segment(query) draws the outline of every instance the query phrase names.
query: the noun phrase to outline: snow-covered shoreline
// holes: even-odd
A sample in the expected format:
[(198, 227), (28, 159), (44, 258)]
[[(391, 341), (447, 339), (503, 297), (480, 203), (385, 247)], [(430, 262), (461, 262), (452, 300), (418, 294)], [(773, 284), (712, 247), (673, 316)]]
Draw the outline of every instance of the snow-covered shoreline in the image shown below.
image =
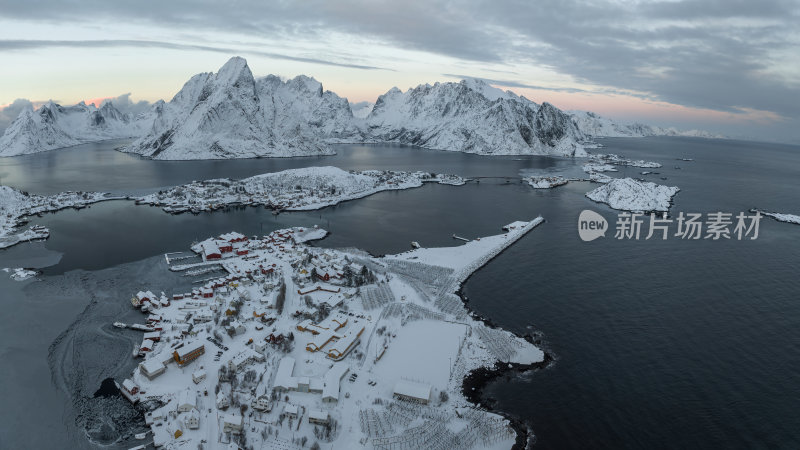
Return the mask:
[(800, 215), (787, 214), (785, 213), (769, 212), (753, 208), (749, 211), (754, 213), (757, 212), (764, 216), (768, 216), (780, 222), (782, 222), (800, 225)]
[(47, 239), (49, 232), (45, 227), (34, 226), (25, 231), (17, 232), (25, 217), (70, 208), (83, 208), (91, 204), (103, 201), (121, 199), (106, 193), (88, 192), (64, 192), (47, 196), (31, 194), (6, 186), (0, 186), (0, 249), (7, 248), (20, 243), (35, 240)]
[(136, 202), (161, 207), (166, 211), (172, 213), (210, 211), (234, 204), (259, 206), (264, 205), (277, 210), (298, 211), (319, 209), (346, 201), (365, 197), (381, 191), (407, 189), (419, 187), (428, 182), (452, 185), (463, 185), (466, 181), (459, 176), (418, 172), (376, 171), (349, 172), (335, 167), (309, 167), (259, 175), (240, 180), (220, 179), (197, 182), (175, 187), (138, 198)]
[[(543, 352), (525, 339), (487, 325), (472, 316), (457, 295), (460, 284), (476, 270), (544, 221), (539, 218), (507, 225), (503, 234), (472, 240), (462, 246), (436, 249), (424, 248), (380, 258), (299, 244), (310, 231), (315, 239), (325, 235), (323, 230), (285, 229), (252, 240), (232, 232), (210, 240), (221, 249), (230, 242), (231, 248), (220, 261), (227, 274), (192, 292), (155, 295), (146, 290), (134, 296), (135, 303), (147, 309), (149, 329), (140, 350), (147, 356), (128, 380), (118, 380), (125, 396), (148, 405), (147, 421), (156, 443), (168, 449), (205, 442), (204, 448), (227, 448), (229, 441), (269, 448), (300, 441), (344, 448), (368, 445), (381, 449), (401, 442), (410, 446), (441, 439), (460, 448), (509, 448), (517, 437), (508, 419), (475, 406), (463, 392), (464, 377), (481, 367), (495, 368), (497, 363), (531, 366), (546, 361)], [(172, 358), (199, 346), (204, 349), (187, 360)], [(197, 246), (204, 258), (210, 255), (209, 243)], [(325, 327), (338, 323), (331, 343)], [(349, 336), (358, 336), (349, 348)]]
[(635, 212), (651, 212), (655, 211), (662, 212), (668, 211), (674, 196), (681, 190), (677, 187), (660, 185), (650, 182), (643, 182), (630, 178), (612, 179), (603, 185), (585, 194), (587, 198), (599, 203), (605, 203), (614, 209)]

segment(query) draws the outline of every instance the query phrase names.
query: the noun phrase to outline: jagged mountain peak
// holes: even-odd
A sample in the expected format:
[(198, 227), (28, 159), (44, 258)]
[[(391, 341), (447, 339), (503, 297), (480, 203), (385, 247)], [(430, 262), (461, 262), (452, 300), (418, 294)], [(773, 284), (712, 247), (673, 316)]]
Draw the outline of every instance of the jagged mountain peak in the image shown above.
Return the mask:
[(219, 86), (232, 86), (236, 88), (241, 88), (246, 89), (252, 87), (254, 90), (255, 81), (252, 73), (245, 59), (237, 56), (230, 59), (221, 67), (214, 77), (215, 83)]
[(285, 83), (291, 87), (296, 89), (314, 93), (319, 96), (323, 95), (323, 85), (318, 81), (315, 78), (304, 75), (299, 75)]
[(540, 107), (526, 99), (490, 86), (481, 80), (464, 80), (460, 82), (448, 82), (420, 85), (404, 93), (394, 88), (378, 98), (374, 107), (366, 119), (370, 132), (375, 139), (410, 144), (428, 148), (484, 154), (551, 154), (577, 156), (585, 154), (582, 144), (583, 136), (567, 115), (551, 105)]

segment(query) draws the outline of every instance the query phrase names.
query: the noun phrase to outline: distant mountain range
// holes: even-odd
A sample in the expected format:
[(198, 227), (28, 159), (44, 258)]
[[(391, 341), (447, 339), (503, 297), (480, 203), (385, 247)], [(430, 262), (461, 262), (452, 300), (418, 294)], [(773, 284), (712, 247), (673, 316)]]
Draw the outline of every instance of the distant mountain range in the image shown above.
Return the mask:
[(0, 139), (0, 156), (12, 156), (38, 152), (71, 146), (87, 142), (118, 138), (128, 138), (140, 136), (145, 132), (147, 124), (152, 120), (152, 114), (148, 113), (135, 117), (122, 113), (114, 107), (112, 103), (107, 103), (98, 108), (93, 105), (86, 106), (83, 102), (73, 106), (63, 106), (50, 102), (35, 111), (29, 106), (23, 109), (19, 116), (10, 125)]
[(638, 123), (625, 123), (606, 118), (591, 112), (579, 111), (570, 111), (568, 113), (573, 119), (579, 128), (586, 136), (595, 137), (636, 137), (659, 136), (678, 136), (712, 138), (724, 138), (724, 136), (698, 130), (680, 131), (674, 128), (665, 128)]
[(216, 73), (203, 73), (193, 76), (169, 102), (159, 101), (147, 112), (133, 116), (121, 112), (109, 101), (99, 108), (82, 104), (66, 107), (50, 102), (35, 111), (29, 107), (23, 110), (0, 138), (0, 156), (12, 156), (49, 150), (106, 139), (133, 138), (137, 140), (120, 150), (155, 159), (176, 160), (301, 156), (333, 154), (331, 143), (394, 142), (434, 149), (490, 155), (542, 155), (585, 156), (584, 148), (594, 137), (619, 136), (683, 135), (717, 137), (703, 132), (681, 132), (638, 124), (622, 124), (589, 112), (564, 112), (548, 103), (538, 104), (508, 91), (503, 91), (478, 80), (421, 85), (403, 92), (395, 88), (380, 96), (374, 105), (364, 102), (352, 105), (347, 100), (330, 91), (324, 91), (322, 85), (311, 77), (299, 76), (286, 82), (273, 75), (255, 79), (244, 58), (233, 57)]

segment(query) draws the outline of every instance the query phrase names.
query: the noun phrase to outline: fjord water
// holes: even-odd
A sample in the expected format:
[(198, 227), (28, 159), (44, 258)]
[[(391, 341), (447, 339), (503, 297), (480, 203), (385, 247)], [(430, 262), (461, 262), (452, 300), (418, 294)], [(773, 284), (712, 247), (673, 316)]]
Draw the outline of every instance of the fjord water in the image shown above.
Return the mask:
[[(261, 208), (235, 208), (225, 212), (171, 216), (155, 208), (114, 201), (34, 218), (33, 222), (51, 227), (52, 236), (46, 243), (0, 251), (0, 267), (14, 266), (21, 258), (49, 252), (62, 253), (60, 262), (45, 269), (46, 279), (76, 269), (97, 270), (171, 251), (185, 250), (192, 240), (234, 229), (251, 235), (286, 226), (319, 224), (333, 233), (315, 245), (330, 247), (358, 247), (379, 255), (407, 250), (412, 239), (426, 246), (457, 245), (451, 234), (471, 237), (497, 233), (503, 224), (542, 215), (547, 221), (470, 278), (464, 288), (471, 308), (503, 328), (522, 333), (538, 331), (557, 361), (546, 370), (489, 384), (485, 395), (497, 407), (531, 423), (540, 448), (796, 448), (800, 442), (800, 320), (798, 263), (800, 227), (763, 218), (757, 241), (614, 240), (611, 235), (585, 244), (577, 236), (577, 217), (582, 209), (596, 210), (613, 225), (617, 213), (582, 196), (597, 185), (579, 182), (540, 192), (520, 183), (518, 177), (530, 173), (580, 175), (580, 160), (533, 157), (486, 157), (382, 145), (337, 147), (338, 156), (271, 160), (174, 162), (148, 161), (113, 151), (112, 142), (0, 161), (1, 183), (44, 194), (70, 189), (137, 192), (205, 178), (246, 176), (294, 167), (332, 165), (347, 169), (419, 170), (494, 177), (460, 187), (434, 185), (398, 192), (386, 192), (314, 212), (272, 214)], [(748, 142), (676, 138), (605, 139), (605, 151), (663, 163), (657, 174), (639, 175), (644, 169), (622, 167), (616, 176), (633, 176), (681, 188), (670, 213), (741, 212), (753, 207), (800, 214), (800, 148)], [(19, 342), (21, 323), (9, 320), (3, 327), (5, 368), (0, 374), (2, 385), (19, 382), (20, 371), (12, 368), (31, 363), (18, 355), (36, 355), (46, 362), (48, 348), (37, 342)], [(13, 402), (38, 414), (40, 422), (62, 426), (72, 415), (37, 409), (31, 395), (54, 404), (52, 385)], [(44, 329), (65, 329), (85, 305), (74, 305), (72, 314), (61, 312), (40, 318)], [(18, 442), (23, 426), (0, 435), (0, 442)], [(41, 308), (46, 306), (15, 301), (14, 308)], [(21, 412), (5, 409), (0, 416), (4, 420)], [(118, 293), (123, 303), (131, 292)]]

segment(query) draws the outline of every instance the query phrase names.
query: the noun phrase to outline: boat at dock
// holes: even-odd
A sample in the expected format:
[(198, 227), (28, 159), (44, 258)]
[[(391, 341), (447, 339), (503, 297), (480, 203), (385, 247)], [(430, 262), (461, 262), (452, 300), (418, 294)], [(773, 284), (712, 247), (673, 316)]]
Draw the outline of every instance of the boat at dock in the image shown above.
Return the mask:
[(114, 326), (118, 328), (127, 328), (127, 325), (125, 323), (119, 322), (114, 322), (113, 325)]

